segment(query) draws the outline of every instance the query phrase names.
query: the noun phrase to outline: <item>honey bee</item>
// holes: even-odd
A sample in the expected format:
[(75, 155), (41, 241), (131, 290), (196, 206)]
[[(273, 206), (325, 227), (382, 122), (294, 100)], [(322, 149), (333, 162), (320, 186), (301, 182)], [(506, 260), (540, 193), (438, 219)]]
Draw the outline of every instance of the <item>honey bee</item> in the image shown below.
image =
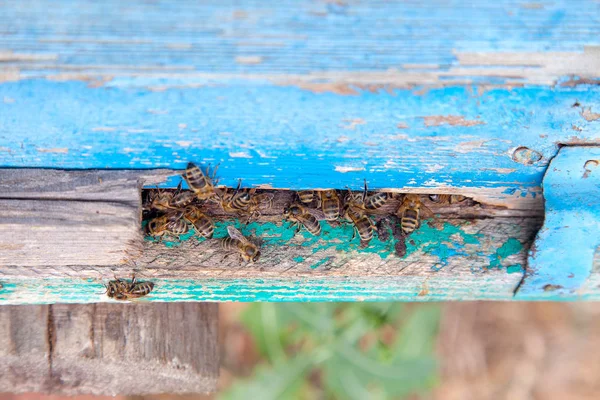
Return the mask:
[(429, 209), (422, 204), (418, 195), (412, 194), (407, 194), (398, 209), (396, 213), (400, 218), (400, 222), (402, 231), (405, 235), (408, 235), (421, 226), (421, 218), (431, 216), (433, 215)]
[(254, 194), (252, 195), (246, 211), (248, 215), (248, 222), (252, 219), (258, 218), (262, 215), (261, 210), (272, 208), (273, 204), (274, 195), (270, 193), (262, 193), (258, 194)]
[(333, 190), (324, 190), (319, 193), (318, 202), (318, 207), (321, 207), (323, 212), (325, 215), (325, 219), (329, 221), (335, 221), (339, 217), (340, 205), (340, 201), (336, 191), (332, 189)]
[(216, 192), (220, 200), (221, 205), (224, 211), (230, 213), (238, 213), (244, 210), (249, 206), (251, 199), (251, 195), (249, 191), (244, 190), (240, 191), (241, 184), (241, 180), (240, 180), (237, 187), (231, 195), (225, 188), (223, 192), (217, 190)]
[(187, 166), (184, 177), (191, 189), (199, 200), (206, 200), (216, 195), (215, 186), (216, 182), (212, 183), (218, 169), (218, 165), (213, 172), (213, 179), (208, 177), (209, 170), (207, 167), (206, 176), (198, 166), (190, 162)]
[(297, 194), (299, 199), (301, 203), (306, 204), (311, 204), (314, 198), (314, 191), (310, 190), (304, 190), (302, 191), (298, 191)]
[(459, 203), (464, 201), (468, 198), (467, 197), (460, 195), (437, 194), (432, 194), (428, 196), (431, 201), (435, 203), (442, 204), (454, 204)]
[(345, 205), (344, 210), (344, 217), (353, 223), (355, 229), (351, 240), (355, 238), (357, 231), (361, 241), (361, 244), (366, 245), (373, 237), (373, 232), (374, 228), (373, 223), (369, 217), (366, 214), (363, 209), (354, 206), (350, 203)]
[(161, 237), (166, 234), (170, 234), (178, 236), (186, 233), (190, 230), (183, 217), (184, 213), (179, 211), (172, 211), (168, 213), (154, 218), (148, 222), (147, 229), (148, 234), (155, 237)]
[(208, 238), (212, 238), (214, 231), (214, 224), (213, 220), (201, 211), (198, 207), (194, 206), (188, 206), (185, 210), (183, 218), (193, 225), (197, 233), (203, 237)]
[(221, 245), (223, 249), (229, 252), (233, 252), (238, 253), (243, 261), (252, 263), (258, 261), (261, 253), (258, 247), (244, 236), (241, 232), (232, 226), (228, 226), (227, 229), (229, 236), (228, 238), (221, 239)]
[(285, 220), (291, 220), (293, 224), (298, 226), (296, 233), (300, 230), (301, 226), (303, 226), (312, 234), (316, 236), (320, 235), (321, 231), (321, 227), (318, 219), (314, 214), (316, 210), (310, 210), (304, 207), (297, 203), (294, 203), (285, 207), (283, 213)]
[(171, 208), (170, 204), (173, 199), (174, 193), (166, 191), (161, 191), (157, 186), (156, 191), (151, 193), (148, 199), (148, 205), (143, 208), (149, 210), (154, 210), (163, 211), (167, 210)]
[(366, 210), (375, 210), (380, 208), (388, 201), (389, 197), (388, 193), (382, 192), (376, 192), (372, 195), (368, 195), (368, 190), (366, 178), (364, 182), (363, 203)]
[(196, 198), (195, 192), (187, 191), (181, 191), (181, 181), (177, 188), (177, 190), (168, 203), (168, 207), (175, 209), (182, 209), (191, 204)]
[(345, 203), (350, 203), (352, 207), (356, 208), (360, 208), (367, 211), (373, 211), (378, 209), (385, 205), (389, 198), (389, 194), (384, 192), (376, 192), (372, 195), (368, 195), (368, 188), (367, 183), (365, 178), (364, 185), (364, 189), (362, 193), (355, 193), (349, 190), (345, 198)]
[(149, 294), (154, 289), (154, 283), (149, 281), (141, 282), (137, 282), (134, 275), (130, 283), (123, 279), (116, 278), (105, 285), (106, 289), (106, 293), (108, 297), (118, 300), (126, 300), (132, 298), (138, 298)]

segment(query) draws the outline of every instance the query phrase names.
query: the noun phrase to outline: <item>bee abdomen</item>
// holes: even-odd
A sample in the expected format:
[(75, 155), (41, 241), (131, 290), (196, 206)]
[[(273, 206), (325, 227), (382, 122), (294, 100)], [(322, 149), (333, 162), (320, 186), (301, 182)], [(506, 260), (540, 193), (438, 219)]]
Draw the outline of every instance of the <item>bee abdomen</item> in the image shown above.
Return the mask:
[(185, 173), (185, 178), (188, 184), (192, 190), (197, 191), (203, 189), (207, 184), (204, 173), (202, 171), (198, 166), (190, 162), (187, 166)]
[(131, 289), (128, 293), (137, 296), (143, 296), (148, 294), (152, 291), (154, 287), (154, 283), (152, 282), (137, 282)]
[(303, 224), (308, 231), (312, 234), (316, 236), (320, 235), (321, 231), (321, 226), (319, 222), (316, 217), (311, 214), (306, 214), (304, 218)]
[(221, 239), (221, 247), (226, 250), (230, 251), (234, 251), (239, 249), (242, 245), (242, 244), (239, 240), (231, 238), (232, 237), (229, 237)]
[(248, 192), (244, 192), (239, 194), (234, 197), (231, 204), (232, 208), (240, 210), (243, 209), (247, 208), (250, 203), (251, 199), (251, 197), (249, 193)]
[(190, 204), (191, 204), (195, 197), (194, 193), (185, 191), (187, 192), (185, 192), (179, 193), (179, 194), (172, 198), (173, 199), (169, 202), (170, 206), (177, 208), (181, 208), (185, 207)]
[(203, 216), (193, 223), (195, 230), (202, 236), (206, 238), (212, 238), (214, 231), (214, 224), (211, 218), (203, 215)]
[(373, 195), (368, 198), (365, 207), (366, 209), (373, 210), (377, 209), (381, 207), (386, 203), (388, 199), (388, 194), (386, 193), (380, 192)]
[(356, 221), (355, 225), (359, 235), (361, 241), (370, 241), (373, 237), (373, 227), (370, 220), (366, 215)]
[(187, 233), (189, 231), (189, 227), (188, 226), (182, 218), (179, 218), (179, 219), (172, 221), (169, 222), (166, 227), (168, 232), (179, 235)]
[(401, 220), (401, 226), (402, 230), (406, 235), (412, 232), (418, 227), (419, 221), (419, 217), (417, 213), (413, 210), (408, 209), (410, 210), (406, 210)]
[(305, 204), (309, 204), (313, 201), (314, 197), (314, 191), (310, 190), (304, 190), (306, 191), (301, 191), (297, 192), (299, 198), (301, 202)]

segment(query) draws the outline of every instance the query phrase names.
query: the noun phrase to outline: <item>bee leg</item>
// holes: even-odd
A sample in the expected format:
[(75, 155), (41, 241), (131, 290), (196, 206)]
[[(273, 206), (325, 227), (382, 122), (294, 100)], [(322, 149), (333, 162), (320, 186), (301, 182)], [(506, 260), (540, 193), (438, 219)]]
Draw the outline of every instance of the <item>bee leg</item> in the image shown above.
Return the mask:
[(364, 182), (364, 186), (363, 197), (362, 201), (364, 205), (367, 197), (368, 190), (367, 187), (367, 182), (365, 177)]

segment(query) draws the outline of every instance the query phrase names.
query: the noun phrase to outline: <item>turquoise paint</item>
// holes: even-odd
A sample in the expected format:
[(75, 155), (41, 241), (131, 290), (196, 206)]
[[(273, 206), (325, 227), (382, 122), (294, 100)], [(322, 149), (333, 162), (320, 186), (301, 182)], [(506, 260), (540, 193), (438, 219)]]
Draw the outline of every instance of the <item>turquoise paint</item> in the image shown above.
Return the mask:
[(553, 287), (552, 296), (559, 297), (568, 297), (574, 295), (585, 283), (594, 269), (594, 256), (600, 245), (600, 170), (596, 168), (586, 168), (586, 164), (591, 160), (600, 160), (600, 147), (588, 146), (584, 147), (563, 147), (552, 161), (544, 178), (543, 183), (545, 202), (545, 215), (544, 224), (538, 233), (528, 257), (527, 273), (515, 296), (520, 299), (527, 299), (548, 296), (545, 287)]
[(304, 257), (298, 256), (296, 257), (294, 257), (293, 260), (298, 263), (302, 263), (305, 259)]
[[(444, 222), (440, 230), (434, 224), (429, 221), (423, 221), (419, 229), (410, 234), (406, 239), (407, 252), (405, 258), (418, 251), (421, 251), (426, 254), (438, 256), (439, 263), (432, 266), (432, 270), (438, 270), (447, 265), (447, 260), (452, 257), (466, 255), (463, 251), (464, 245), (470, 244), (475, 245), (479, 244), (483, 234), (466, 234), (460, 227)], [(452, 238), (455, 235), (459, 235), (464, 244), (461, 244)]]
[(513, 264), (515, 265), (511, 265), (506, 268), (506, 272), (510, 274), (515, 273), (524, 273), (525, 271), (522, 265), (520, 264)]
[(503, 268), (502, 261), (508, 257), (517, 254), (521, 252), (523, 248), (521, 242), (514, 238), (509, 238), (491, 257), (490, 255), (490, 262), (489, 269), (497, 268), (499, 269)]
[(331, 257), (326, 257), (318, 261), (310, 266), (311, 269), (316, 269), (320, 266), (330, 261), (331, 259)]

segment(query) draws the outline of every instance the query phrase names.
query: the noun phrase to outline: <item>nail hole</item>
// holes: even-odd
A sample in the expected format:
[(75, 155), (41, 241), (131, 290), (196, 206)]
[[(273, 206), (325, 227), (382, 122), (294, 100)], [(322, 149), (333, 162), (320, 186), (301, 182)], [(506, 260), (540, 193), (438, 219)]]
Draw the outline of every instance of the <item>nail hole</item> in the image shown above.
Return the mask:
[(514, 150), (512, 157), (513, 161), (526, 165), (531, 165), (538, 161), (542, 159), (542, 155), (538, 152), (522, 146)]

